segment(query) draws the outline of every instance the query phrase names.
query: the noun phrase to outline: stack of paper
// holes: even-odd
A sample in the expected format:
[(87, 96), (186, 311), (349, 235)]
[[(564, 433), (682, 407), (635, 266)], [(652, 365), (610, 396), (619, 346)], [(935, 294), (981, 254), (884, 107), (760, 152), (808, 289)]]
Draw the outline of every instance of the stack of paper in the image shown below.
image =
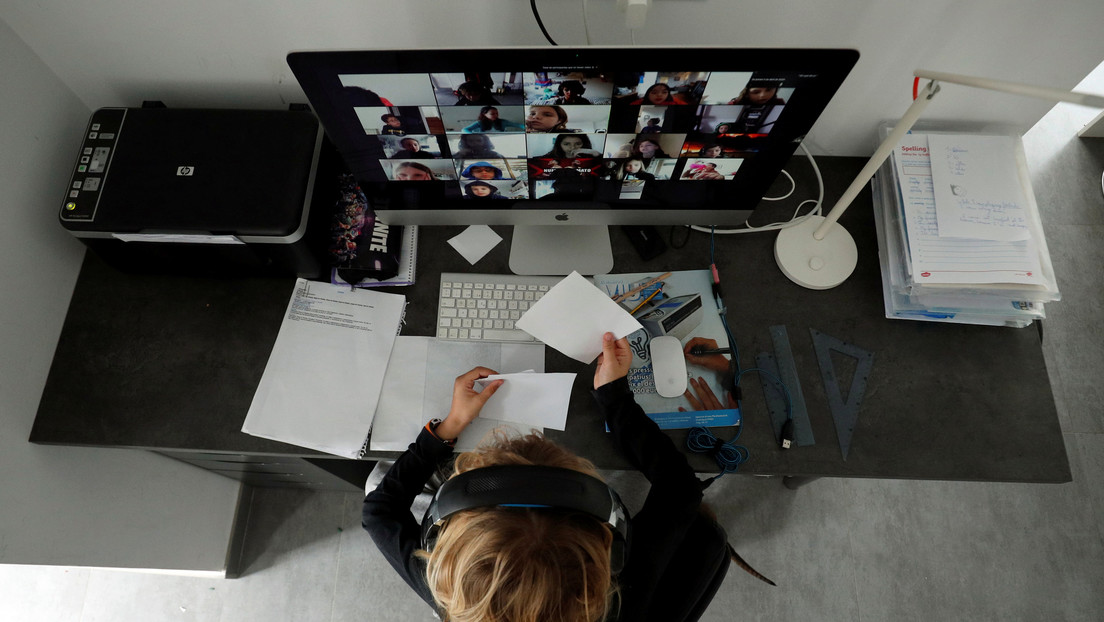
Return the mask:
[(874, 181), (874, 200), (886, 312), (889, 318), (1022, 327), (1044, 317), (1044, 304), (1060, 298), (1028, 173), (1020, 139), (1013, 135), (956, 134), (930, 132), (906, 134)]
[(405, 298), (400, 295), (298, 279), (296, 283), (273, 348), (242, 428), (245, 433), (354, 459), (362, 454), (383, 386), (385, 372), (405, 307)]

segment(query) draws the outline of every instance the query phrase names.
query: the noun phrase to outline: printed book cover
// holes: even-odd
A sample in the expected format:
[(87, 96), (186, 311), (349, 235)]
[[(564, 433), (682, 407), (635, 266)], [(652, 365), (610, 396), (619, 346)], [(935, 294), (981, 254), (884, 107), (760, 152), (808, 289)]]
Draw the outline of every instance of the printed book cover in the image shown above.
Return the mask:
[[(677, 337), (684, 347), (694, 338), (712, 339), (721, 347), (729, 345), (712, 294), (710, 273), (707, 269), (661, 273), (638, 273), (603, 275), (594, 277), (595, 284), (613, 298), (663, 276), (662, 279), (619, 301), (645, 328), (627, 336), (634, 355), (628, 379), (637, 401), (646, 413), (664, 429), (690, 428), (696, 426), (713, 427), (737, 425), (741, 416), (738, 409), (694, 411), (686, 397), (664, 398), (656, 391), (648, 345), (652, 338), (667, 335)], [(692, 363), (687, 361), (687, 377), (702, 378), (722, 403), (726, 403), (726, 393), (721, 384), (721, 373)], [(680, 413), (679, 406), (687, 410)]]

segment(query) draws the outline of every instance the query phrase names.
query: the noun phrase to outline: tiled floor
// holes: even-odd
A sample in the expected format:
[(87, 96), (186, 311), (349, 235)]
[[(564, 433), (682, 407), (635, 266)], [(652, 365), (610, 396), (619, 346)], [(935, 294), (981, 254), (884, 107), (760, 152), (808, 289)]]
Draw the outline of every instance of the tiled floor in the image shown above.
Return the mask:
[[(1064, 486), (865, 480), (822, 480), (796, 491), (785, 490), (776, 479), (726, 476), (706, 492), (741, 555), (780, 585), (774, 589), (733, 568), (704, 619), (709, 621), (799, 619), (837, 621), (958, 620), (1100, 620), (1104, 612), (1104, 454), (1104, 389), (1098, 379), (1104, 374), (1104, 206), (1099, 180), (1104, 164), (1104, 139), (1082, 140), (1071, 137), (1090, 115), (1073, 107), (1056, 109), (1025, 138), (1050, 247), (1065, 300), (1047, 307), (1045, 351), (1075, 481)], [(0, 616), (1, 620), (97, 622), (190, 620), (212, 622), (431, 620), (430, 612), (386, 566), (359, 525), (360, 495), (258, 489), (253, 492), (241, 579), (211, 580), (92, 569), (0, 566)], [(630, 505), (639, 504), (643, 483), (636, 474), (609, 474)]]

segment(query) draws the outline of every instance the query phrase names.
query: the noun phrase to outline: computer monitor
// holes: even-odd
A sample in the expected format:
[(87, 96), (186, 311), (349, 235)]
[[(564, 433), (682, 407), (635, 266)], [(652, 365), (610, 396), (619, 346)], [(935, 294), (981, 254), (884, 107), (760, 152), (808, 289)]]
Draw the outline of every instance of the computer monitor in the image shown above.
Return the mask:
[[(511, 268), (518, 273), (602, 273), (613, 267), (605, 224), (742, 224), (754, 209), (857, 61), (855, 50), (662, 47), (600, 48), (533, 48), (304, 51), (289, 53), (288, 62), (328, 135), (359, 182), (379, 219), (390, 224), (515, 224)], [(599, 265), (588, 265), (583, 250), (600, 252)], [(535, 253), (529, 264), (518, 252)], [(548, 225), (588, 225), (601, 227), (554, 227)]]

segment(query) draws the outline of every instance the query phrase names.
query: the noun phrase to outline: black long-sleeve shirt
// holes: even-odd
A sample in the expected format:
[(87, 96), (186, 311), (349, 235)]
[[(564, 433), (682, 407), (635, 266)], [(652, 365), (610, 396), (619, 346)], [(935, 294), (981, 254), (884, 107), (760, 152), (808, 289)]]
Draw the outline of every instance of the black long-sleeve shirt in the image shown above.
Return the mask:
[[(702, 496), (700, 484), (680, 451), (635, 402), (626, 379), (622, 378), (592, 392), (605, 415), (607, 425), (617, 445), (633, 466), (644, 474), (652, 485), (642, 508), (632, 519), (631, 538), (624, 568), (617, 580), (621, 587), (620, 606), (611, 614), (620, 620), (633, 621), (660, 620), (664, 613), (661, 603), (677, 592), (678, 571), (665, 576), (669, 562), (695, 519)], [(411, 505), (437, 467), (451, 457), (452, 449), (424, 430), (390, 469), (378, 487), (364, 499), (362, 524), (389, 562), (404, 579), (431, 607), (435, 606), (425, 578), (425, 563), (413, 555), (420, 545), (420, 525), (410, 511)]]

